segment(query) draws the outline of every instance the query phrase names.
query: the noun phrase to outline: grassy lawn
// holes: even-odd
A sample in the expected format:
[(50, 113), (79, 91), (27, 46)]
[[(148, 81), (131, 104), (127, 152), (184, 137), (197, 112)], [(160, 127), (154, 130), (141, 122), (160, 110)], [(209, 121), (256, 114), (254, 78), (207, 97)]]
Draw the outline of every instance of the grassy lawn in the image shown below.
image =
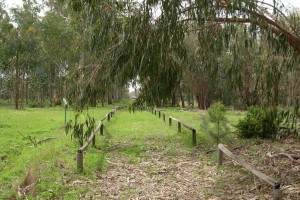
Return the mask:
[[(216, 147), (200, 123), (207, 117), (206, 111), (183, 111), (168, 108), (164, 112), (167, 118), (170, 115), (183, 121), (197, 129), (197, 146), (193, 148), (191, 132), (182, 126), (182, 133), (177, 133), (177, 124), (173, 122), (171, 127), (163, 119), (148, 112), (136, 111), (134, 114), (125, 109), (117, 112), (110, 122), (104, 121), (104, 136), (96, 135), (96, 148), (89, 148), (84, 154), (84, 173), (78, 173), (76, 167), (76, 151), (79, 146), (75, 141), (71, 141), (64, 131), (64, 111), (63, 107), (36, 109), (28, 109), (17, 111), (13, 109), (2, 107), (0, 111), (0, 173), (0, 199), (13, 199), (25, 196), (30, 199), (127, 199), (140, 197), (145, 198), (165, 198), (218, 199), (225, 196), (227, 200), (241, 197), (250, 198), (269, 199), (271, 189), (248, 172), (225, 158), (224, 166), (218, 169), (216, 165), (217, 156)], [(292, 198), (300, 191), (297, 190), (299, 177), (292, 175), (299, 172), (297, 166), (292, 165), (289, 171), (285, 170), (290, 163), (281, 159), (274, 160), (265, 156), (266, 150), (274, 153), (291, 149), (296, 149), (299, 143), (266, 141), (254, 139), (250, 140), (240, 140), (231, 133), (229, 139), (223, 141), (230, 149), (272, 177), (281, 179), (288, 189)], [(98, 121), (116, 105), (89, 109), (89, 113)], [(238, 120), (244, 116), (244, 112), (234, 111), (228, 111), (229, 122), (232, 132)], [(28, 135), (38, 141), (48, 137), (55, 138), (33, 147)], [(68, 120), (74, 118), (74, 111), (68, 111)], [(246, 177), (242, 182), (240, 177)], [(252, 188), (259, 184), (259, 188)], [(281, 174), (276, 173), (280, 170)]]
[[(70, 188), (65, 187), (68, 180), (76, 179), (80, 175), (76, 173), (75, 162), (75, 154), (78, 144), (70, 140), (70, 136), (66, 136), (64, 129), (64, 108), (60, 107), (48, 108), (29, 108), (22, 110), (15, 110), (10, 108), (2, 107), (0, 110), (0, 169), (1, 173), (0, 178), (0, 199), (6, 199), (17, 195), (16, 191), (20, 187), (28, 189), (34, 197), (37, 193), (41, 199), (53, 196), (65, 195)], [(96, 120), (102, 118), (113, 106), (102, 108), (94, 108), (89, 110), (89, 113), (94, 116)], [(37, 141), (41, 140), (48, 137), (53, 137), (54, 139), (34, 147), (28, 136)], [(67, 120), (74, 118), (74, 112), (70, 110), (67, 114)], [(95, 166), (85, 173), (93, 174)], [(71, 191), (72, 195), (78, 197), (76, 189)]]

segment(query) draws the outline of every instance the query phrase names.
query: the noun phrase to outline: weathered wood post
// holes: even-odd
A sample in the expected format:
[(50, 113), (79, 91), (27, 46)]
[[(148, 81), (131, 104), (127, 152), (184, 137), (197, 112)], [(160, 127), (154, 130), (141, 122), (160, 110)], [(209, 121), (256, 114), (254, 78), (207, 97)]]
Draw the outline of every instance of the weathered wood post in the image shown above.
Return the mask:
[(218, 150), (218, 166), (219, 168), (222, 164), (223, 158), (223, 152), (219, 147)]
[(82, 172), (83, 170), (83, 151), (82, 150), (78, 150), (77, 153), (77, 168), (79, 172)]
[(182, 122), (178, 121), (178, 132), (181, 132), (181, 123)]
[(169, 117), (169, 126), (173, 125), (172, 124), (172, 119), (173, 118)]
[(96, 140), (96, 136), (95, 133), (92, 139), (92, 147), (95, 147)]
[(193, 129), (192, 132), (192, 137), (193, 145), (196, 146), (196, 142), (197, 144), (196, 139), (196, 129)]
[(157, 112), (159, 113), (159, 118), (161, 118), (161, 111)]
[(281, 200), (282, 198), (280, 187), (280, 183), (276, 183), (278, 184), (275, 184), (275, 186), (273, 190), (273, 200)]
[(163, 112), (163, 120), (165, 123), (165, 114)]
[(103, 137), (103, 132), (104, 126), (102, 123), (100, 129), (100, 133)]
[(110, 120), (111, 116), (110, 118), (110, 113), (108, 113), (107, 118), (109, 122)]

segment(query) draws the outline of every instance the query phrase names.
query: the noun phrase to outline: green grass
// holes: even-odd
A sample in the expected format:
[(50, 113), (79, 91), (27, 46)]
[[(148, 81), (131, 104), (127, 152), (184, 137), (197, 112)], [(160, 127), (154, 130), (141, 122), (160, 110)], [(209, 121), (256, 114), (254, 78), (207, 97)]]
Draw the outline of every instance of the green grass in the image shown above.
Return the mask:
[[(162, 109), (166, 111), (162, 111), (166, 116), (166, 121), (168, 121), (168, 117), (171, 116), (176, 118), (196, 129), (197, 133), (197, 144), (199, 145), (203, 145), (206, 147), (211, 147), (214, 143), (213, 139), (210, 137), (208, 133), (203, 124), (206, 121), (208, 121), (208, 115), (207, 111), (201, 110), (186, 111), (175, 108), (164, 108)], [(245, 112), (244, 111), (240, 111), (228, 110), (226, 114), (226, 115), (228, 119), (228, 124), (231, 132), (235, 132), (235, 128), (234, 126), (238, 123), (239, 119), (243, 118), (245, 116)], [(234, 134), (228, 133), (228, 137), (223, 140), (222, 142), (226, 143), (230, 143), (231, 142), (231, 138), (236, 136)], [(191, 136), (191, 131), (188, 130), (182, 126), (182, 132)], [(172, 121), (172, 126), (173, 130), (177, 130), (177, 122)], [(191, 137), (190, 140), (188, 136), (182, 139), (184, 139), (186, 143), (191, 142)], [(158, 117), (158, 112), (157, 115)]]
[[(42, 108), (28, 108), (17, 111), (11, 108), (0, 107), (0, 143), (1, 147), (0, 152), (0, 199), (7, 199), (13, 197), (17, 197), (17, 189), (27, 187), (30, 192), (26, 195), (28, 199), (78, 199), (80, 195), (91, 189), (84, 186), (71, 185), (71, 183), (78, 180), (88, 180), (95, 181), (95, 173), (105, 173), (107, 169), (107, 161), (112, 153), (121, 154), (126, 156), (128, 162), (133, 164), (138, 163), (141, 157), (146, 156), (148, 152), (162, 151), (166, 151), (166, 155), (171, 158), (176, 154), (178, 149), (186, 151), (193, 151), (192, 139), (192, 135), (189, 130), (182, 127), (182, 133), (177, 133), (177, 124), (173, 122), (171, 128), (168, 124), (168, 118), (164, 123), (162, 119), (148, 112), (142, 112), (138, 111), (131, 115), (127, 110), (120, 111), (112, 118), (111, 122), (104, 121), (104, 136), (97, 135), (96, 144), (97, 148), (88, 148), (84, 155), (84, 169), (83, 173), (78, 173), (76, 167), (76, 151), (79, 146), (77, 142), (70, 140), (70, 136), (66, 136), (64, 129), (64, 107)], [(183, 121), (197, 129), (197, 139), (198, 145), (209, 145), (210, 141), (205, 131), (201, 129), (201, 119), (207, 117), (204, 111), (189, 112), (185, 111), (179, 111), (175, 109), (169, 109), (165, 112), (167, 116), (171, 115)], [(101, 107), (89, 109), (89, 113), (95, 117), (96, 122), (117, 105), (106, 106), (103, 108)], [(29, 139), (25, 138), (29, 136), (37, 140), (41, 140), (48, 137), (54, 137), (55, 139), (45, 142), (34, 148)], [(235, 123), (237, 119), (243, 116), (243, 113), (239, 114), (233, 113), (229, 113), (231, 121)], [(73, 119), (75, 113), (70, 109), (67, 114), (67, 120)], [(122, 196), (129, 196), (135, 191), (127, 190)]]
[[(77, 190), (65, 186), (63, 178), (76, 179), (81, 175), (76, 172), (75, 159), (75, 153), (78, 145), (75, 141), (71, 141), (69, 136), (66, 136), (64, 129), (64, 107), (42, 108), (28, 108), (21, 110), (16, 110), (2, 106), (0, 109), (0, 169), (1, 173), (0, 178), (0, 199), (5, 199), (16, 196), (16, 192), (18, 188), (33, 184), (31, 191), (32, 196), (44, 199), (51, 198), (46, 195), (62, 196), (70, 190)], [(103, 152), (91, 148), (86, 157), (90, 162), (86, 163), (88, 167), (85, 173), (92, 177), (96, 170), (103, 170), (105, 156)], [(104, 107), (89, 109), (89, 113), (94, 116), (97, 122), (101, 118), (110, 110), (114, 107), (113, 105)], [(48, 137), (54, 137), (54, 139), (43, 143), (34, 148), (28, 136), (38, 141)], [(67, 114), (67, 120), (74, 118), (74, 112), (70, 109)]]

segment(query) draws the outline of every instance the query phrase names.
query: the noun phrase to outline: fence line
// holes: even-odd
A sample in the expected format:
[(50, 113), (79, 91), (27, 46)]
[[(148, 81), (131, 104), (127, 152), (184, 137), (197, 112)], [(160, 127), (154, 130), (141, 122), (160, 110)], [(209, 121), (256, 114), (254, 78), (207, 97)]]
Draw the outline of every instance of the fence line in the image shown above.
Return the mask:
[[(173, 125), (172, 124), (172, 120), (178, 122), (178, 132), (181, 132), (181, 127), (183, 126), (189, 130), (192, 131), (192, 142), (195, 147), (196, 143), (196, 129), (179, 120), (180, 119), (177, 119), (171, 116), (169, 116), (169, 126)], [(166, 114), (161, 112), (166, 110), (159, 109), (159, 110), (152, 108), (148, 108), (148, 111), (153, 113), (151, 114), (153, 114), (157, 115), (158, 112), (158, 117), (161, 118), (162, 115), (163, 121), (167, 120), (166, 119)]]
[(218, 147), (218, 166), (221, 166), (222, 164), (223, 158), (223, 154), (225, 154), (240, 165), (242, 166), (251, 172), (258, 177), (266, 182), (270, 185), (273, 186), (273, 192), (272, 197), (273, 195), (273, 200), (279, 200), (281, 199), (280, 182), (279, 182), (272, 178), (257, 170), (256, 170), (254, 166), (241, 159), (241, 158), (234, 154), (226, 148), (223, 144), (219, 144)]
[[(221, 166), (223, 162), (223, 154), (225, 154), (240, 165), (245, 168), (258, 177), (273, 187), (272, 195), (273, 199), (274, 200), (280, 200), (282, 199), (282, 195), (280, 189), (281, 183), (259, 171), (252, 165), (243, 160), (239, 157), (228, 150), (223, 144), (219, 144), (218, 147), (218, 166)], [(169, 126), (173, 125), (172, 124), (172, 120), (178, 122), (178, 132), (181, 132), (181, 127), (183, 126), (188, 129), (192, 131), (193, 137), (193, 145), (196, 145), (196, 129), (171, 116), (169, 116)], [(151, 112), (156, 115), (158, 112), (158, 117), (161, 118), (161, 114), (163, 117), (164, 122), (165, 120), (165, 113), (160, 112), (164, 110), (157, 110), (153, 108), (148, 108), (148, 111)]]
[(87, 148), (90, 143), (92, 143), (92, 147), (95, 147), (96, 139), (96, 133), (99, 131), (102, 136), (103, 134), (103, 130), (104, 126), (103, 122), (106, 118), (109, 122), (113, 116), (116, 112), (117, 110), (124, 109), (124, 107), (122, 106), (117, 106), (117, 107), (113, 109), (108, 113), (100, 120), (98, 125), (97, 127), (90, 136), (87, 142), (81, 147), (77, 150), (77, 168), (79, 172), (83, 171), (83, 153)]
[(196, 129), (186, 124), (178, 119), (175, 118), (171, 116), (169, 116), (169, 126), (173, 125), (172, 124), (172, 120), (175, 121), (179, 122), (178, 123), (178, 132), (181, 132), (181, 127), (183, 126), (189, 130), (192, 131), (192, 142), (195, 147), (196, 143)]

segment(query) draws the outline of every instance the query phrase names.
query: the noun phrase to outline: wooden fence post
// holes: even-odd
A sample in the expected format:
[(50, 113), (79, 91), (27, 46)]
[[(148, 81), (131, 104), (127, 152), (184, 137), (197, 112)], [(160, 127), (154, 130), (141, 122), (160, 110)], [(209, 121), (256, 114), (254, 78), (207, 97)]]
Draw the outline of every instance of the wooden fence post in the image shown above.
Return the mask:
[(218, 166), (219, 168), (222, 164), (223, 158), (223, 152), (219, 147), (218, 150)]
[(282, 197), (280, 189), (280, 184), (278, 184), (280, 183), (276, 184), (273, 190), (273, 195), (272, 193), (273, 199), (274, 200), (281, 200)]
[(181, 132), (181, 122), (178, 121), (178, 132)]
[(169, 126), (173, 125), (172, 124), (172, 120), (169, 116)]
[(163, 120), (165, 123), (165, 114), (163, 112)]
[(110, 112), (107, 116), (108, 121), (110, 121)]
[(192, 132), (192, 138), (193, 144), (195, 147), (197, 143), (196, 140), (196, 129), (193, 129)]
[(95, 133), (92, 140), (92, 147), (95, 147), (96, 137)]
[(77, 152), (77, 168), (79, 172), (82, 172), (83, 170), (83, 151), (79, 150)]
[(100, 129), (100, 133), (103, 137), (103, 131), (104, 125), (102, 123)]

